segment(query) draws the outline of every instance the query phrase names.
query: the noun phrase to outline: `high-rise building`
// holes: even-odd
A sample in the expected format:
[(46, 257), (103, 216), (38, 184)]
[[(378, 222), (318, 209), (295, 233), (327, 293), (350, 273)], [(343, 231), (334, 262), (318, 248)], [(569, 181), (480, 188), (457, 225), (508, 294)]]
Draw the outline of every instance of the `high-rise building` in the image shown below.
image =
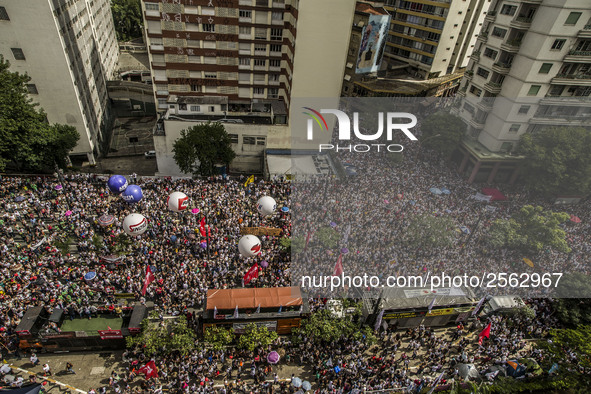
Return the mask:
[(95, 154), (100, 153), (104, 132), (109, 128), (109, 100), (107, 94), (106, 81), (114, 76), (118, 60), (118, 49), (109, 0), (38, 0), (18, 1), (0, 0), (0, 52), (11, 64), (11, 70), (26, 73), (32, 78), (28, 87), (31, 98), (45, 110), (49, 122), (74, 126), (80, 134), (80, 139), (71, 156), (84, 155), (92, 165), (95, 161)]
[(237, 157), (232, 164), (233, 171), (262, 173), (265, 149), (290, 149), (289, 117), (293, 97), (339, 97), (347, 50), (347, 37), (351, 26), (355, 4), (355, 0), (325, 0), (321, 2), (306, 0), (142, 0), (142, 4), (154, 91), (160, 118), (156, 126), (154, 138), (160, 174), (182, 175), (172, 156), (172, 146), (182, 130), (200, 122), (217, 120), (223, 122), (232, 140)]
[(425, 79), (435, 78), (454, 73), (467, 65), (488, 8), (491, 0), (436, 0), (432, 1), (418, 0), (384, 0), (384, 7), (392, 16), (392, 22), (385, 50), (385, 60), (389, 62), (389, 69), (406, 68), (412, 75)]
[(472, 139), (464, 142), (461, 157), (457, 157), (462, 172), (472, 181), (502, 182), (515, 180), (518, 175), (518, 159), (512, 152), (523, 133), (533, 133), (542, 128), (553, 126), (582, 126), (591, 129), (588, 122), (591, 117), (591, 5), (588, 0), (494, 0), (485, 19), (485, 23), (465, 75), (460, 93), (464, 98), (457, 111), (467, 122)]

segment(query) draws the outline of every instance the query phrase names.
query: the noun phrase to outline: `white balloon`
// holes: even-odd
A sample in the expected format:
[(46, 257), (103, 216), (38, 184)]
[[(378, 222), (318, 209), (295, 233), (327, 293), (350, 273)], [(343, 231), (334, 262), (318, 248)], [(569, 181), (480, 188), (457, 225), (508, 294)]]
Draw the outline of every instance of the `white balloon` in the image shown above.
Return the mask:
[(123, 229), (126, 234), (130, 236), (135, 236), (143, 234), (147, 230), (148, 224), (148, 220), (142, 215), (137, 213), (133, 213), (125, 217), (123, 221)]
[(261, 242), (257, 236), (251, 235), (245, 235), (239, 240), (238, 247), (240, 254), (245, 257), (253, 257), (261, 253)]
[(181, 192), (173, 192), (168, 196), (167, 204), (169, 209), (175, 212), (179, 212), (183, 211), (188, 208), (189, 199), (187, 195)]
[(257, 205), (257, 209), (260, 214), (264, 216), (272, 215), (276, 208), (276, 202), (272, 197), (268, 196), (263, 196), (258, 200)]

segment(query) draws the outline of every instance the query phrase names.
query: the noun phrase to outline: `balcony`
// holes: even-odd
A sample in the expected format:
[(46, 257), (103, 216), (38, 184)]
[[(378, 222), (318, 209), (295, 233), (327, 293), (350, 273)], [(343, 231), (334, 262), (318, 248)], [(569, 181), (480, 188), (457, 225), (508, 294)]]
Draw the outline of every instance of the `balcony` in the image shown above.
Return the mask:
[(591, 24), (587, 24), (589, 25), (585, 25), (581, 31), (579, 31), (578, 37), (585, 38), (591, 38)]
[(480, 129), (484, 128), (486, 120), (484, 119), (478, 119), (474, 117), (472, 117), (468, 120), (468, 124), (477, 129)]
[(484, 85), (484, 89), (488, 91), (489, 93), (496, 94), (500, 93), (502, 86), (502, 84), (501, 83), (493, 82), (489, 82)]
[(565, 56), (564, 61), (567, 62), (583, 63), (587, 63), (591, 62), (591, 51), (584, 51), (572, 50), (570, 51), (569, 51), (567, 56)]
[(486, 14), (485, 19), (485, 21), (491, 22), (495, 20), (496, 18), (497, 12), (495, 11), (490, 11)]
[(164, 46), (160, 44), (151, 44), (150, 46), (150, 50), (153, 51), (164, 51)]
[(522, 16), (518, 16), (510, 22), (510, 26), (516, 28), (522, 29), (526, 29), (530, 27), (533, 18), (526, 17)]
[(482, 99), (477, 102), (476, 103), (476, 107), (487, 113), (491, 111), (493, 107), (494, 98), (492, 97), (483, 97)]
[(493, 64), (492, 69), (493, 71), (498, 73), (501, 74), (508, 74), (510, 70), (511, 66), (511, 64), (501, 62), (497, 62)]
[(465, 72), (464, 75), (466, 79), (471, 80), (473, 76), (474, 72), (471, 70), (469, 70)]
[(510, 39), (512, 40), (508, 40), (501, 45), (501, 49), (511, 53), (517, 53), (521, 44), (521, 40)]
[(478, 62), (480, 57), (480, 52), (478, 51), (474, 51), (470, 57), (470, 58), (476, 62)]
[(486, 32), (482, 32), (478, 35), (477, 39), (482, 41), (486, 41), (488, 37), (488, 33)]
[(587, 86), (591, 86), (591, 74), (557, 74), (551, 81), (552, 84), (564, 85)]

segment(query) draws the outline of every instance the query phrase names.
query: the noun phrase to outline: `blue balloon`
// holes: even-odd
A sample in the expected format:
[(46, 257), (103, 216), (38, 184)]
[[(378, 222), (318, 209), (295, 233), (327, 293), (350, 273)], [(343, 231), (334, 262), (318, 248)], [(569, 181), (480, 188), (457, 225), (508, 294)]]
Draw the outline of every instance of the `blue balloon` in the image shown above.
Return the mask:
[(140, 201), (142, 199), (143, 195), (142, 191), (140, 187), (136, 185), (129, 185), (125, 190), (122, 196), (122, 197), (126, 202), (131, 203), (136, 203)]
[(110, 191), (115, 194), (118, 194), (126, 190), (126, 189), (128, 185), (127, 179), (123, 176), (119, 175), (115, 175), (110, 177), (107, 184)]

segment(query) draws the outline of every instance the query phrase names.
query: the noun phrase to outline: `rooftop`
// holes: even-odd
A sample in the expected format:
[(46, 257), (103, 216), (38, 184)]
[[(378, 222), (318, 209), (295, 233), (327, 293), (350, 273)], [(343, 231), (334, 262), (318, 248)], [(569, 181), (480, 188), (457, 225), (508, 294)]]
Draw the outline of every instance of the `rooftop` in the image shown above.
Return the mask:
[(512, 161), (518, 161), (523, 159), (526, 157), (518, 155), (502, 152), (494, 152), (487, 149), (486, 147), (476, 140), (466, 138), (463, 140), (462, 145), (467, 150), (475, 157), (480, 161), (497, 161), (501, 160)]
[(411, 77), (395, 78), (378, 78), (367, 81), (356, 81), (355, 84), (373, 92), (400, 94), (412, 96), (417, 96), (446, 83), (461, 79), (464, 71), (426, 80), (420, 79), (416, 79)]
[(356, 12), (360, 12), (375, 15), (389, 15), (388, 11), (381, 7), (374, 7), (372, 4), (360, 2), (356, 2)]

